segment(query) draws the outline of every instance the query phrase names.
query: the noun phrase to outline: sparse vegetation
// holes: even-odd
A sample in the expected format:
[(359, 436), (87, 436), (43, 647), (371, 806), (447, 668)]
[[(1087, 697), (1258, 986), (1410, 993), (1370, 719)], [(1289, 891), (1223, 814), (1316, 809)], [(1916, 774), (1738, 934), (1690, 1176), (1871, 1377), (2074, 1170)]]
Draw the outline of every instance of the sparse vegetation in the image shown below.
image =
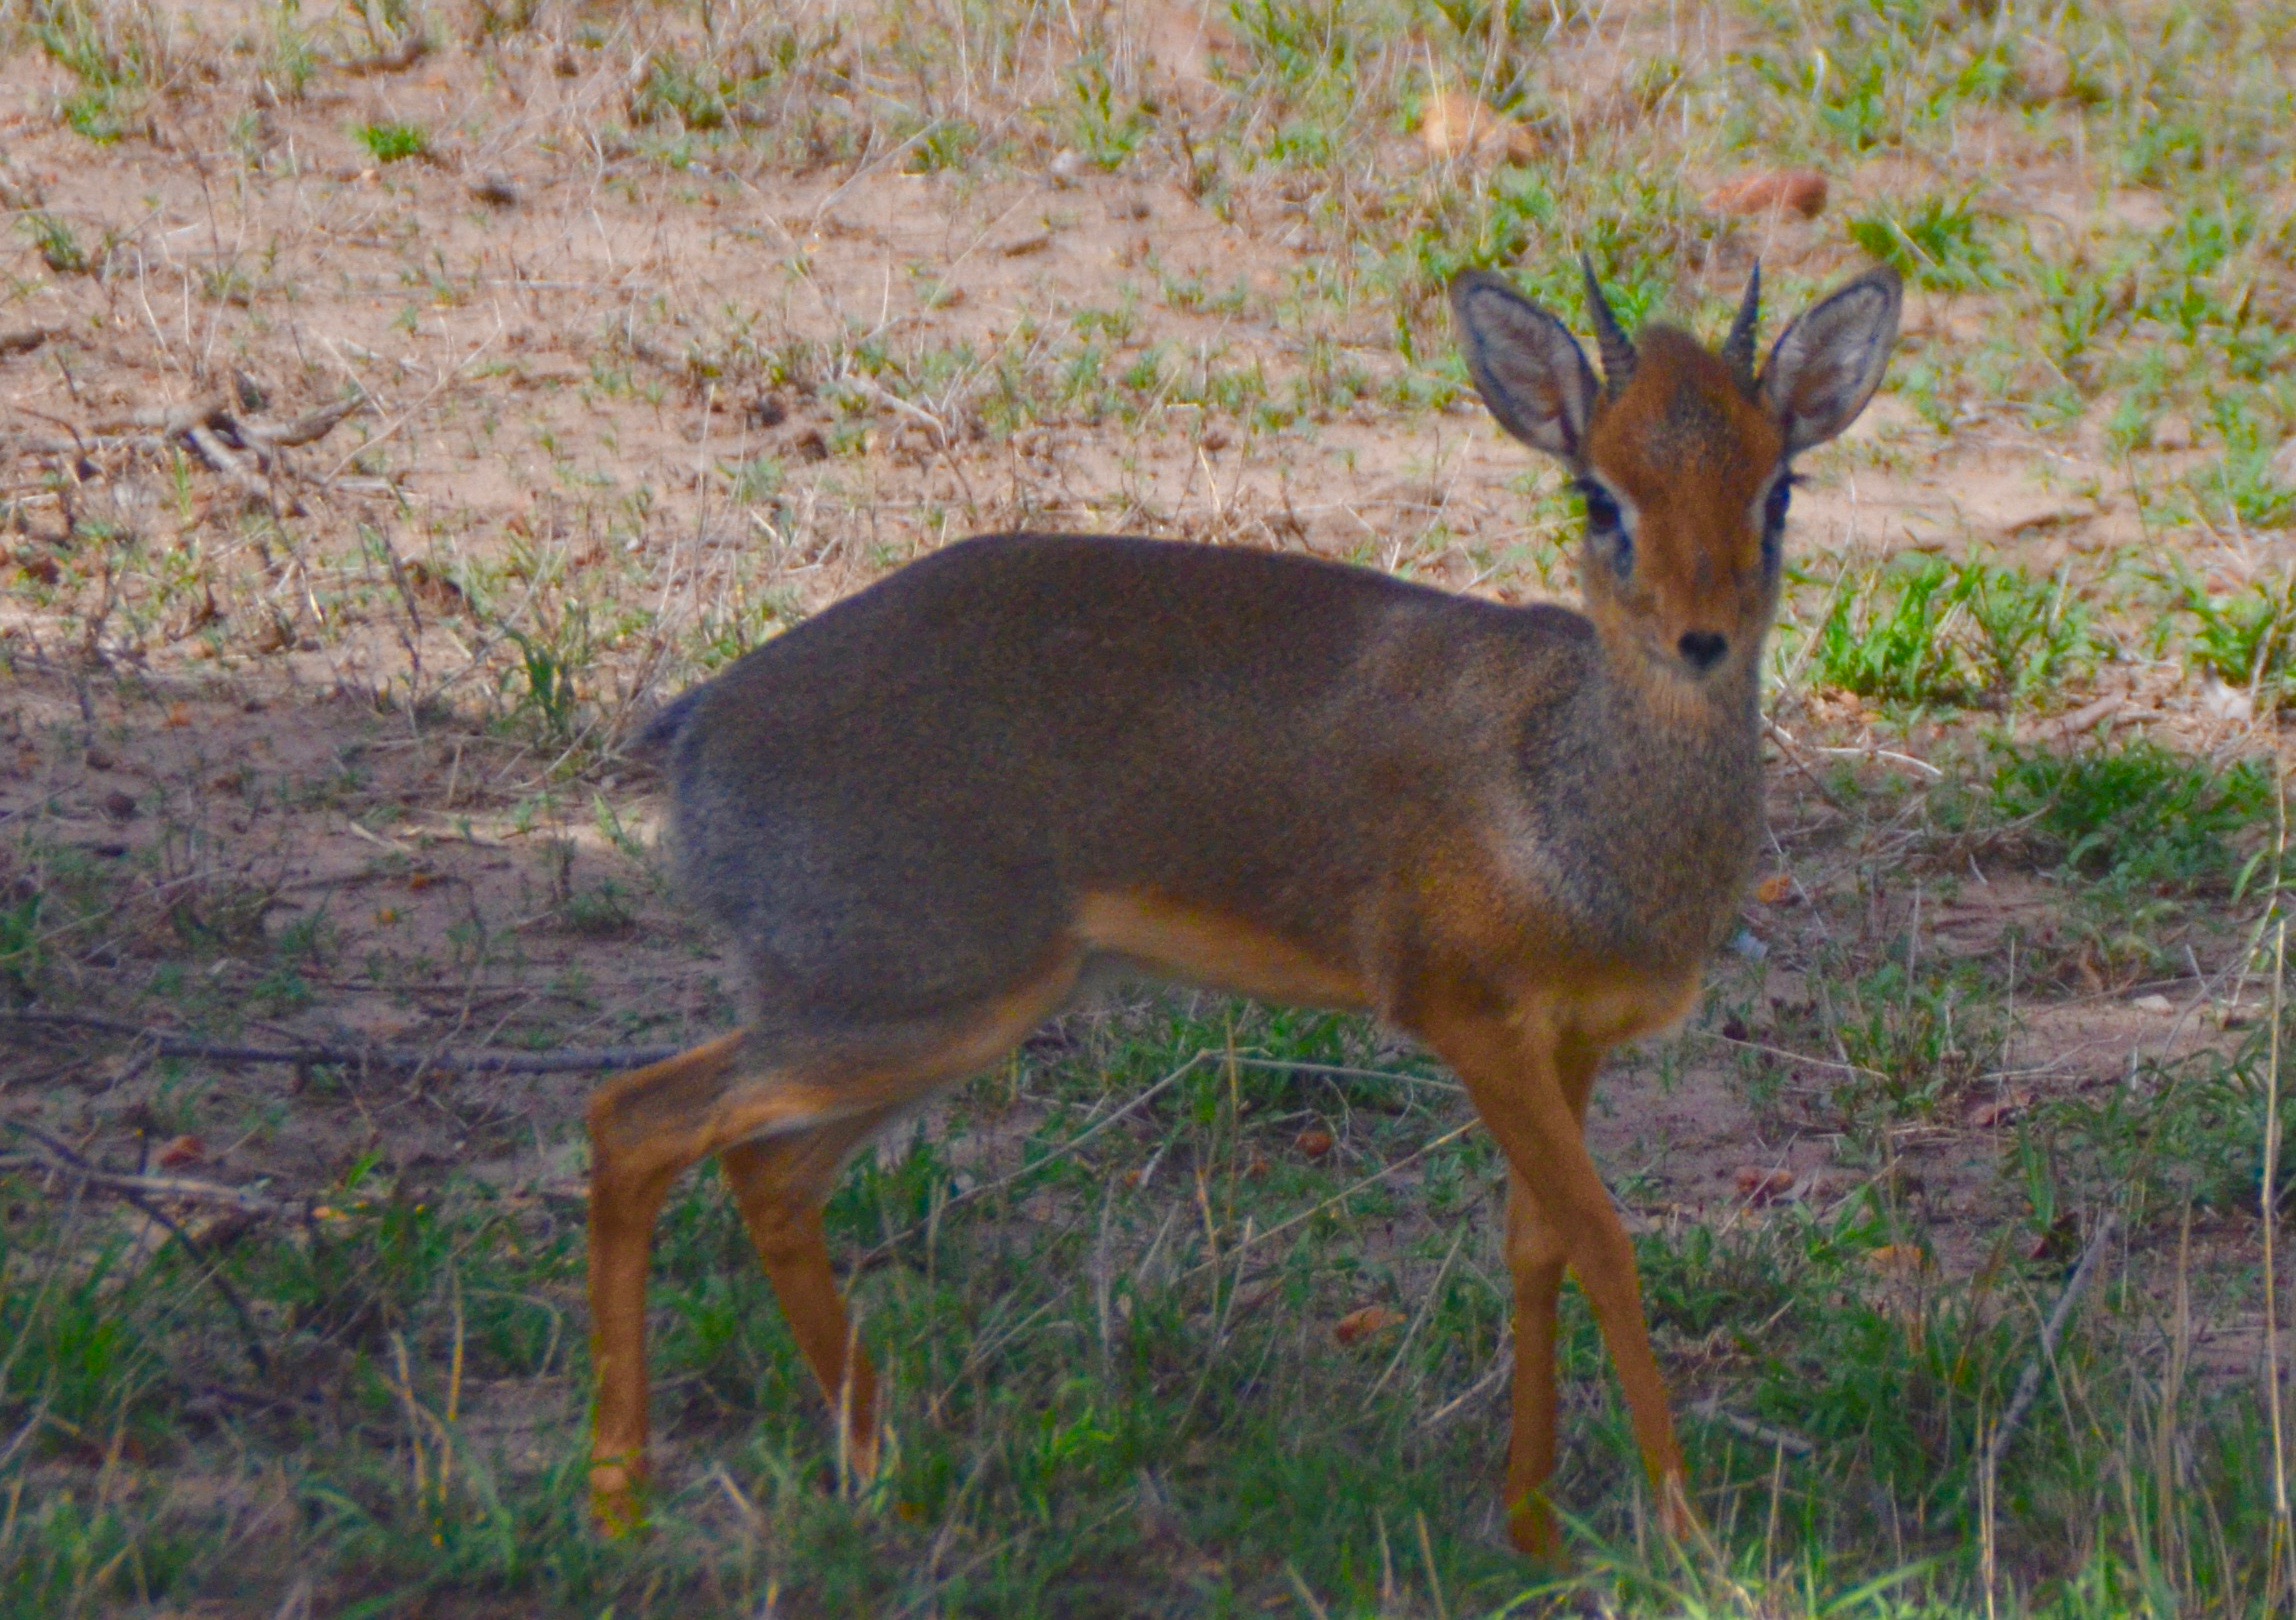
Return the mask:
[(2062, 756), (2014, 753), (1997, 768), (1993, 794), (2003, 816), (2025, 825), (2043, 848), (2058, 855), (2068, 870), (2139, 884), (2228, 883), (2254, 849), (2241, 847), (2245, 836), (2268, 826), (2275, 806), (2273, 773), (2261, 762), (2243, 759), (2222, 772), (2151, 742)]
[[(2286, 227), (2296, 6), (1731, 1), (1701, 8), (1340, 0), (1310, 5), (586, 7), (550, 0), (318, 6), (0, 0), (0, 1194), (0, 1615), (464, 1613), (2122, 1616), (2285, 1614), (2296, 1590), (2286, 1492), (2287, 1232), (2267, 1326), (2263, 1212), (2289, 1204), (2280, 770), (2296, 541), (2296, 279)], [(1665, 312), (1713, 335), (1758, 256), (1778, 309), (1872, 255), (1915, 283), (1889, 392), (1852, 441), (1803, 458), (1778, 652), (1774, 865), (1685, 1032), (1614, 1063), (1591, 1132), (1636, 1239), (1714, 1545), (1676, 1555), (1652, 1542), (1631, 1446), (1583, 1301), (1566, 1295), (1564, 1504), (1583, 1511), (1565, 1576), (1516, 1563), (1490, 1518), (1510, 1344), (1498, 1158), (1442, 1072), (1365, 1020), (1133, 995), (1072, 1014), (846, 1174), (830, 1222), (890, 1389), (898, 1458), (876, 1488), (839, 1488), (833, 1438), (714, 1175), (679, 1190), (657, 1256), (661, 1496), (651, 1540), (602, 1545), (586, 1532), (581, 1105), (593, 1077), (442, 1068), (439, 1054), (678, 1045), (736, 1021), (717, 946), (667, 901), (628, 734), (660, 698), (906, 560), (969, 533), (1034, 525), (1311, 551), (1513, 601), (1568, 589), (1573, 499), (1470, 409), (1442, 293), (1460, 268), (1496, 267), (1576, 324), (1584, 250), (1630, 325)], [(410, 1056), (255, 1066), (215, 1050), (374, 1043)], [(2104, 1247), (2050, 1354), (2039, 1329), (2099, 1233)], [(1180, 1081), (1071, 1153), (1062, 1149), (1184, 1063)], [(1986, 1467), (2021, 1378), (2038, 1392)]]
[(354, 132), (356, 138), (378, 164), (390, 164), (426, 155), (431, 147), (428, 133), (420, 124), (392, 121), (359, 125)]
[(2051, 693), (2093, 653), (2086, 607), (2070, 596), (2064, 580), (2046, 581), (1975, 558), (1958, 563), (1930, 554), (1916, 554), (1894, 567), (1870, 571), (1854, 590), (1837, 591), (1833, 606), (1818, 629), (1813, 668), (1822, 684), (1897, 705), (2007, 708)]

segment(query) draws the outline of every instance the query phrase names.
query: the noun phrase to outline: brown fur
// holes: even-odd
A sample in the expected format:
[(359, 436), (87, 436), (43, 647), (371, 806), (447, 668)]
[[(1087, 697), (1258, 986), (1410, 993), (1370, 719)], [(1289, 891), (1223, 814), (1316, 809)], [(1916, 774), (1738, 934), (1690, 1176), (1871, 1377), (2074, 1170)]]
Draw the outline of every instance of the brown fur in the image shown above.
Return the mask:
[[(1381, 1012), (1455, 1066), (1512, 1165), (1508, 1244), (1520, 1291), (1516, 1425), (1507, 1492), (1517, 1539), (1536, 1552), (1555, 1546), (1542, 1492), (1554, 1452), (1553, 1309), (1564, 1265), (1577, 1271), (1611, 1347), (1669, 1528), (1690, 1524), (1682, 1463), (1642, 1320), (1631, 1249), (1585, 1148), (1580, 1121), (1604, 1052), (1679, 1017), (1695, 1001), (1703, 959), (1730, 928), (1761, 830), (1756, 671), (1778, 584), (1762, 553), (1760, 506), (1789, 440), (1840, 426), (1779, 416), (1741, 374), (1675, 331), (1646, 331), (1626, 385), (1602, 401), (1559, 324), (1485, 279), (1460, 292), (1471, 358), (1502, 422), (1599, 480), (1634, 512), (1635, 568), (1586, 563), (1586, 611), (1499, 607), (1320, 562), (1134, 539), (1015, 535), (967, 541), (915, 564), (764, 647), (673, 707), (653, 731), (670, 756), (676, 854), (688, 894), (727, 932), (748, 977), (745, 1032), (607, 1085), (593, 1103), (592, 1289), (600, 1382), (593, 1485), (608, 1525), (636, 1523), (645, 1442), (644, 1287), (652, 1221), (674, 1176), (720, 1154), (799, 1343), (840, 1412), (845, 1457), (865, 1473), (877, 1454), (874, 1376), (837, 1302), (818, 1216), (840, 1159), (889, 1116), (1011, 1050), (1100, 959), (1243, 994)], [(1722, 636), (1729, 650), (1708, 668), (1678, 650), (1687, 632)], [(1788, 377), (1838, 415), (1843, 389)]]

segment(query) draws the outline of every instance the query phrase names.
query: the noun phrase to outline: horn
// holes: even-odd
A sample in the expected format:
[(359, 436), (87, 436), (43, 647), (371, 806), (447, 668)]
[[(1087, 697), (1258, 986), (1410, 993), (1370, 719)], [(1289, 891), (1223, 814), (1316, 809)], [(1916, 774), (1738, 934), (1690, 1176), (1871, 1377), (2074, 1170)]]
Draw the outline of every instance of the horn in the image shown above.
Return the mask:
[(1753, 266), (1741, 305), (1721, 351), (1722, 358), (1729, 363), (1742, 385), (1750, 391), (1754, 387), (1757, 342), (1760, 313), (1761, 272), (1758, 260)]
[(1586, 285), (1589, 309), (1595, 328), (1607, 392), (1614, 397), (1626, 387), (1633, 374), (1637, 358), (1635, 349), (1621, 328), (1596, 276), (1589, 257), (1582, 253), (1581, 263)]

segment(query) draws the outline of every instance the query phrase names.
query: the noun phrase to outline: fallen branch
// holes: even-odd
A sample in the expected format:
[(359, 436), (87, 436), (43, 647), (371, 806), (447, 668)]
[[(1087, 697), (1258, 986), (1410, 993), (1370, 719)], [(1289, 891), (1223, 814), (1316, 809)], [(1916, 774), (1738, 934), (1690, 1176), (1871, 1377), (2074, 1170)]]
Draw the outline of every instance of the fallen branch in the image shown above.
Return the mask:
[(242, 453), (253, 456), (264, 473), (273, 476), (292, 471), (280, 452), (315, 442), (368, 403), (365, 393), (356, 393), (284, 422), (268, 422), (236, 413), (221, 395), (169, 406), (144, 408), (98, 422), (86, 434), (64, 422), (72, 438), (19, 438), (11, 446), (20, 454), (83, 456), (124, 451), (156, 457), (181, 444), (250, 499), (274, 504), (274, 491), (241, 460)]
[(2038, 1393), (2044, 1372), (2054, 1365), (2057, 1348), (2072, 1311), (2087, 1286), (2097, 1262), (2117, 1228), (2117, 1218), (2109, 1212), (2100, 1219), (2045, 1325), (2035, 1354), (2022, 1373), (2002, 1419), (1993, 1432), (1984, 1457), (1981, 1478), (1997, 1477), (1998, 1464)]
[(282, 448), (306, 445), (323, 437), (342, 421), (368, 403), (365, 393), (356, 393), (342, 400), (317, 408), (287, 423), (275, 426), (254, 420), (243, 420), (237, 423), (240, 434), (254, 446)]
[(185, 429), (184, 435), (206, 463), (252, 501), (269, 506), (276, 515), (291, 515), (299, 504), (290, 499), (283, 508), (263, 482), (247, 469), (235, 453), (221, 442), (214, 430), (203, 424), (194, 424)]
[(37, 1155), (0, 1156), (0, 1169), (40, 1168), (77, 1179), (87, 1184), (123, 1194), (131, 1192), (158, 1199), (223, 1206), (249, 1214), (267, 1216), (296, 1215), (303, 1207), (270, 1198), (259, 1192), (191, 1178), (106, 1171), (91, 1165), (62, 1163)]
[(1803, 1436), (1767, 1425), (1722, 1407), (1718, 1399), (1710, 1398), (1690, 1405), (1687, 1409), (1690, 1414), (1721, 1424), (1766, 1447), (1797, 1457), (1810, 1457), (1817, 1449), (1815, 1443)]
[(410, 34), (393, 46), (366, 57), (341, 61), (333, 64), (337, 70), (347, 76), (358, 77), (399, 72), (411, 67), (427, 53), (428, 41), (420, 32)]
[(483, 1052), (437, 1053), (377, 1044), (312, 1044), (275, 1048), (238, 1045), (178, 1035), (121, 1020), (34, 1010), (0, 1010), (0, 1022), (124, 1035), (151, 1042), (160, 1056), (196, 1058), (214, 1062), (302, 1067), (357, 1066), (412, 1072), (539, 1074), (593, 1072), (641, 1068), (677, 1055), (678, 1047), (565, 1049), (531, 1053)]
[[(212, 1256), (180, 1223), (157, 1207), (143, 1192), (129, 1187), (117, 1186), (110, 1188), (140, 1212), (167, 1230), (201, 1266), (203, 1276), (230, 1308), (237, 1321), (247, 1355), (259, 1379), (267, 1382), (271, 1376), (271, 1362), (248, 1306)], [(62, 1142), (35, 1127), (18, 1120), (0, 1119), (0, 1124), (34, 1142), (56, 1161), (53, 1168), (88, 1179), (108, 1175)]]
[(1828, 757), (1859, 759), (1871, 763), (1887, 763), (1911, 770), (1930, 781), (1941, 781), (1946, 773), (1929, 762), (1901, 752), (1870, 745), (1860, 746), (1816, 746), (1815, 751)]

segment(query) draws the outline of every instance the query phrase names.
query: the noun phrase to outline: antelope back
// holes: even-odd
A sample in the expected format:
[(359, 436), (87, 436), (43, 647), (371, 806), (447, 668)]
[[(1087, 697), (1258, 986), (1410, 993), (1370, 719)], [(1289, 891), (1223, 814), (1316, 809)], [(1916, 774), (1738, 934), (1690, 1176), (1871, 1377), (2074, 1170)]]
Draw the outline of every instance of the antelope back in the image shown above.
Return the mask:
[(1469, 273), (1453, 283), (1452, 298), (1467, 361), (1488, 407), (1507, 432), (1564, 462), (1584, 500), (1588, 532), (1581, 570), (1585, 606), (1622, 676), (1681, 699), (1714, 684), (1749, 685), (1777, 600), (1783, 532), (1797, 453), (1833, 437), (1854, 421), (1878, 385), (1895, 338), (1900, 302), (1899, 277), (1884, 267), (1852, 281), (1791, 324), (1759, 372), (1755, 365), (1760, 289), (1757, 267), (1727, 341), (1717, 353), (1671, 325), (1652, 325), (1631, 341), (1621, 329), (1589, 267), (1585, 279), (1604, 372), (1601, 382), (1562, 322), (1490, 273)]

